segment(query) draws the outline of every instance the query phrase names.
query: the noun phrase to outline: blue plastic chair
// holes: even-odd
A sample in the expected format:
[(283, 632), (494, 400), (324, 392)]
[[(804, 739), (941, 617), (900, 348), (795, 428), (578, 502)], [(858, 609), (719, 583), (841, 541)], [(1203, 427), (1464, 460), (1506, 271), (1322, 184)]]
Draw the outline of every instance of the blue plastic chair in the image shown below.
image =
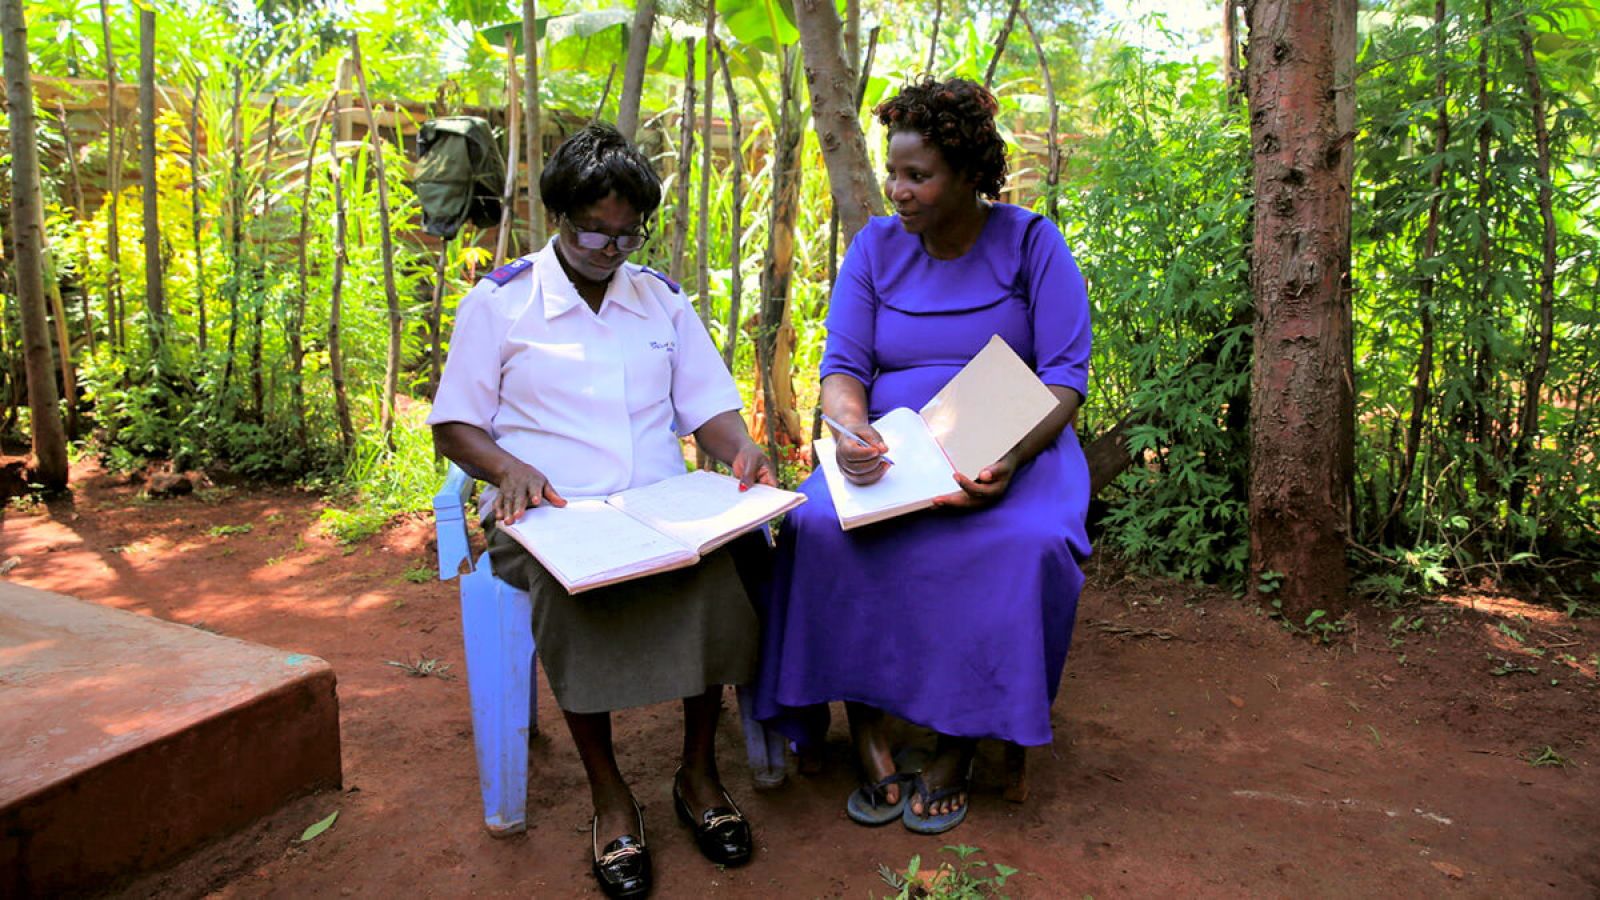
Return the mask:
[[(462, 621), (474, 738), (486, 827), (494, 836), (508, 836), (525, 831), (529, 740), (537, 731), (535, 648), (531, 627), (531, 600), (528, 594), (494, 578), (486, 554), (473, 563), (468, 542), (467, 505), (475, 483), (461, 468), (451, 464), (443, 487), (433, 500), (441, 581), (454, 578), (464, 565), (467, 570), (460, 578)], [(750, 765), (756, 789), (776, 788), (784, 783), (784, 739), (751, 717), (753, 703), (745, 686), (736, 689)]]

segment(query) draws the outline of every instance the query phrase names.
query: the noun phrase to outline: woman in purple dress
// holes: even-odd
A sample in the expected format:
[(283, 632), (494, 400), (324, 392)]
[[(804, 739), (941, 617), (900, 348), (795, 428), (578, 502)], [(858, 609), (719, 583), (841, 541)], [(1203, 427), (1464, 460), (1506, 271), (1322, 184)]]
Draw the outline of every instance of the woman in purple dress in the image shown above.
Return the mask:
[[(765, 620), (757, 715), (784, 724), (806, 721), (805, 707), (844, 700), (864, 782), (846, 801), (851, 819), (872, 826), (899, 819), (912, 831), (939, 834), (964, 820), (975, 740), (992, 737), (1032, 746), (1051, 742), (1050, 712), (1068, 651), (1088, 544), (1084, 523), (1089, 495), (1087, 466), (1071, 422), (1086, 393), (1091, 336), (1085, 285), (1065, 241), (1051, 220), (995, 200), (1006, 174), (1005, 145), (995, 126), (996, 101), (987, 90), (969, 81), (924, 79), (875, 110), (889, 132), (885, 193), (897, 216), (874, 218), (850, 245), (831, 299), (820, 401), (824, 411), (873, 445), (837, 441), (839, 468), (856, 484), (871, 484), (887, 471), (884, 441), (868, 423), (897, 407), (920, 408), (998, 333), (1058, 397), (1058, 407), (1018, 445), (971, 481), (959, 475), (936, 509), (842, 532), (820, 469), (800, 487), (809, 499), (784, 522)], [(884, 722), (886, 712), (938, 733), (937, 752), (909, 779), (897, 773)]]

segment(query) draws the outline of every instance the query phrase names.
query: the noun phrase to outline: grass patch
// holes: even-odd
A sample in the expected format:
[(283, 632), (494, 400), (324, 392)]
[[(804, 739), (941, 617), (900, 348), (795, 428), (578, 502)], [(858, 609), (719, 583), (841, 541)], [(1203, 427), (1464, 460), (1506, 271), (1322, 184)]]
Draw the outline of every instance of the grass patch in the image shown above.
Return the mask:
[(359, 436), (349, 462), (339, 481), (344, 487), (336, 491), (331, 500), (332, 504), (320, 517), (321, 528), (328, 536), (347, 546), (365, 541), (380, 532), (399, 514), (429, 509), (431, 498), (443, 478), (444, 463), (434, 457), (431, 432), (423, 421), (427, 406), (417, 404), (406, 408), (395, 425), (392, 448), (385, 445), (377, 429), (366, 430)]

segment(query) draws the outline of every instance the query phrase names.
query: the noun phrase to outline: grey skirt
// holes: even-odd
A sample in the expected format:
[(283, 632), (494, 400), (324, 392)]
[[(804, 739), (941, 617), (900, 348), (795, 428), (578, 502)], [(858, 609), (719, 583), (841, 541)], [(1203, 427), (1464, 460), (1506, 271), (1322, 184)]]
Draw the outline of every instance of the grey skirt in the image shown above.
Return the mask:
[(748, 683), (755, 675), (759, 624), (729, 548), (718, 549), (695, 566), (599, 588), (572, 596), (526, 549), (498, 529), (489, 528), (488, 550), (495, 577), (530, 593), (536, 652), (560, 708), (575, 713), (604, 712), (699, 695), (715, 685)]

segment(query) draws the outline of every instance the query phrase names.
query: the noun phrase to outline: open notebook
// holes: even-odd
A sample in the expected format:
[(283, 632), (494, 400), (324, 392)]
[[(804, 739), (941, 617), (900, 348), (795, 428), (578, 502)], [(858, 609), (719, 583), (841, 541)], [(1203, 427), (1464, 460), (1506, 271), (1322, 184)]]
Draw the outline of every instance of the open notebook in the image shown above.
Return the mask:
[(951, 473), (958, 472), (971, 479), (1010, 450), (1058, 406), (1056, 397), (1000, 336), (996, 336), (919, 411), (896, 407), (872, 424), (887, 445), (894, 464), (879, 482), (864, 486), (849, 483), (837, 467), (834, 437), (820, 438), (814, 446), (843, 530), (851, 529), (932, 506), (934, 498), (960, 490)]
[(643, 576), (693, 565), (705, 554), (801, 504), (805, 496), (757, 484), (741, 493), (737, 479), (701, 469), (601, 499), (575, 499), (562, 508), (545, 505), (528, 510), (516, 523), (502, 527), (540, 561), (572, 594)]

